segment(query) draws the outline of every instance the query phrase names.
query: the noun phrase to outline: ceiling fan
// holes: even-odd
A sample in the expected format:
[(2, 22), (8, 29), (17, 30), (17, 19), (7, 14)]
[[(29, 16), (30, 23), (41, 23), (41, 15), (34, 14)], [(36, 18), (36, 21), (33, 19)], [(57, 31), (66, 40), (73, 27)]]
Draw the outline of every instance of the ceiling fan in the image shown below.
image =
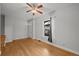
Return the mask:
[(43, 14), (43, 5), (42, 4), (34, 3), (25, 3), (28, 5), (29, 8), (30, 9), (26, 11), (27, 13), (30, 12), (34, 15), (38, 13), (41, 14)]

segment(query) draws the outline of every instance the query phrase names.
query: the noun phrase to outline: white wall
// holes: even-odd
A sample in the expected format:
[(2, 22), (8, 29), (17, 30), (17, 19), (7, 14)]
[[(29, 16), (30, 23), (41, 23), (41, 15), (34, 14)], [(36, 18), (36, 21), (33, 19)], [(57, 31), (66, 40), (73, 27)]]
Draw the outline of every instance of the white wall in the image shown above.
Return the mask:
[[(79, 4), (71, 4), (73, 5), (63, 7), (63, 8), (56, 9), (56, 11), (54, 15), (55, 17), (56, 15), (55, 22), (56, 20), (55, 25), (55, 40), (53, 40), (54, 42), (52, 43), (54, 43), (65, 48), (67, 48), (74, 51), (79, 52), (79, 46), (78, 48), (79, 42)], [(48, 40), (44, 38), (46, 38), (44, 35), (44, 25), (43, 24), (45, 19), (46, 21), (49, 17), (49, 14), (48, 16), (46, 15), (44, 16), (43, 16), (39, 18), (36, 19), (35, 24), (36, 24), (35, 27), (35, 37), (38, 39), (46, 40), (46, 41)]]
[(10, 16), (6, 15), (5, 18), (5, 28), (6, 42), (8, 42), (14, 40), (14, 39), (25, 38), (27, 37), (27, 22), (24, 20), (25, 19), (18, 16), (14, 16), (10, 15), (12, 16), (8, 15)]
[(26, 4), (24, 3), (19, 3), (21, 4), (17, 3), (2, 3), (2, 4), (1, 8), (2, 6), (2, 11), (1, 11), (4, 16), (5, 14), (5, 28), (6, 42), (7, 42), (11, 41), (15, 39), (23, 38), (27, 38), (27, 21), (30, 17), (30, 16), (26, 14), (26, 8), (25, 10)]
[(70, 49), (75, 51), (79, 52), (79, 46), (78, 48), (79, 42), (79, 4), (73, 4), (73, 5), (59, 9), (60, 10), (56, 10), (56, 18), (55, 31), (56, 35), (55, 33), (56, 38), (55, 39), (55, 43), (59, 45)]
[(49, 15), (42, 15), (38, 18), (35, 18), (35, 38), (40, 39), (46, 40), (47, 42), (48, 37), (46, 36), (44, 36), (44, 21), (49, 19), (50, 17), (47, 16)]
[(0, 35), (1, 33), (1, 3), (0, 5)]

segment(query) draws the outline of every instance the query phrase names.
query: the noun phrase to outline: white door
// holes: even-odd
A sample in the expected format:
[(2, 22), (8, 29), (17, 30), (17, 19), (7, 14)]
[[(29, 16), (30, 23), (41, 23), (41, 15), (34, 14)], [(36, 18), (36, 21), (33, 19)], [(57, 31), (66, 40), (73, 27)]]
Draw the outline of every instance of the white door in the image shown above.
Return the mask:
[(5, 32), (6, 38), (6, 42), (8, 42), (12, 41), (13, 37), (13, 30), (12, 26), (5, 26)]
[(27, 29), (28, 31), (27, 30), (28, 36), (28, 37), (33, 38), (33, 21), (31, 19), (30, 21), (28, 21)]

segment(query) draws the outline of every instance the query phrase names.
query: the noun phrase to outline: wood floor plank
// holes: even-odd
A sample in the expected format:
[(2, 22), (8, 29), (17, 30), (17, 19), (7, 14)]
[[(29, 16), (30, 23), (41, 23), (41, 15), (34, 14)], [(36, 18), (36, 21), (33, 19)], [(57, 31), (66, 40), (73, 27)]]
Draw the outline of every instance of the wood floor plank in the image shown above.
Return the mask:
[(4, 51), (2, 51), (2, 56), (77, 56), (77, 55), (71, 52), (67, 51), (64, 50), (54, 46), (48, 44), (38, 40), (28, 39), (30, 38), (26, 39), (15, 40), (12, 42), (6, 44), (4, 48)]

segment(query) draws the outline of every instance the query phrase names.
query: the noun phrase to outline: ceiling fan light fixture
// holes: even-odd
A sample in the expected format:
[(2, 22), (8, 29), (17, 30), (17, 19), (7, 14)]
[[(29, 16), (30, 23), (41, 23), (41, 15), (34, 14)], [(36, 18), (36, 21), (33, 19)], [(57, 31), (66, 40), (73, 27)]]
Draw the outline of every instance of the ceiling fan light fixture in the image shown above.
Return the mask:
[(42, 4), (38, 5), (38, 3), (36, 4), (25, 3), (32, 9), (30, 9), (27, 11), (25, 12), (30, 12), (34, 15), (38, 13), (40, 14), (44, 14), (43, 13), (41, 9), (43, 8), (43, 5)]
[(36, 10), (32, 10), (31, 12), (33, 13), (37, 13)]

